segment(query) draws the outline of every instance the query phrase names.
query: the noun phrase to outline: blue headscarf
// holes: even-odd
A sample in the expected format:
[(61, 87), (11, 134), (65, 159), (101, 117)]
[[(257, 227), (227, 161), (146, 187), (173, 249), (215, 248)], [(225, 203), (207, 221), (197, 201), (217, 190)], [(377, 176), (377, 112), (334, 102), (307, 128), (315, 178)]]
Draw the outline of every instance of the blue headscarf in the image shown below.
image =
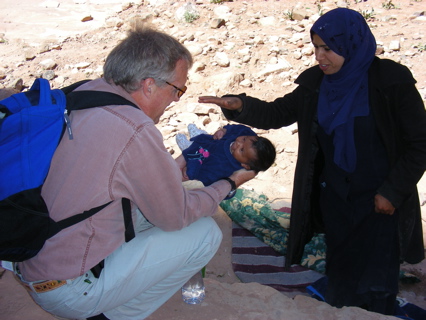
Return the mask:
[(339, 167), (348, 172), (354, 172), (356, 165), (356, 152), (354, 138), (354, 117), (369, 115), (368, 82), (368, 70), (374, 58), (376, 49), (376, 40), (362, 15), (356, 11), (344, 8), (337, 8), (326, 13), (315, 22), (311, 29), (311, 36), (316, 33), (332, 51), (345, 58), (343, 66), (337, 73), (330, 75), (325, 75), (321, 84), (318, 105), (318, 122), (328, 135), (335, 133), (333, 142), (335, 148), (334, 161)]

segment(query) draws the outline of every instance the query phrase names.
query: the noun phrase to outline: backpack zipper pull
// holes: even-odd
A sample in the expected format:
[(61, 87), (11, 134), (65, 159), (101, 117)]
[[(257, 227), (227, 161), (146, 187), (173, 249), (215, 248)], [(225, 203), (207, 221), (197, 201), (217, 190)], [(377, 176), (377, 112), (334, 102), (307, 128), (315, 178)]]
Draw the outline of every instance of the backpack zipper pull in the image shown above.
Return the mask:
[(68, 134), (70, 140), (73, 140), (73, 134), (71, 126), (71, 121), (67, 113), (67, 110), (64, 110), (64, 122), (65, 120), (66, 127)]

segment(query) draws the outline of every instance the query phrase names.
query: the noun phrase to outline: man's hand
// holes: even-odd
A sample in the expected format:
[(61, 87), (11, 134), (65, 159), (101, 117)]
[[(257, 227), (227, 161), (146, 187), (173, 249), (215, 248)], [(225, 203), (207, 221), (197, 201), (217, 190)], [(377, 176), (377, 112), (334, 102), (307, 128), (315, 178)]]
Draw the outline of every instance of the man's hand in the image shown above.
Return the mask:
[(186, 163), (185, 159), (182, 154), (180, 156), (175, 159), (175, 160), (179, 167), (182, 173), (182, 181), (186, 181), (190, 179), (189, 178), (186, 173), (187, 169)]
[(243, 107), (241, 99), (237, 97), (225, 97), (221, 98), (213, 96), (200, 96), (198, 102), (201, 103), (210, 103), (215, 104), (222, 108), (230, 110), (235, 110), (239, 112), (241, 112)]
[(253, 170), (240, 169), (240, 170), (234, 172), (229, 178), (233, 180), (236, 184), (237, 188), (246, 182), (252, 179), (256, 176), (256, 172)]
[(184, 167), (182, 170), (182, 181), (188, 181), (189, 179), (188, 175), (187, 174), (187, 167)]
[(395, 208), (390, 201), (381, 195), (380, 194), (376, 194), (375, 199), (375, 212), (384, 214), (393, 215), (395, 211)]

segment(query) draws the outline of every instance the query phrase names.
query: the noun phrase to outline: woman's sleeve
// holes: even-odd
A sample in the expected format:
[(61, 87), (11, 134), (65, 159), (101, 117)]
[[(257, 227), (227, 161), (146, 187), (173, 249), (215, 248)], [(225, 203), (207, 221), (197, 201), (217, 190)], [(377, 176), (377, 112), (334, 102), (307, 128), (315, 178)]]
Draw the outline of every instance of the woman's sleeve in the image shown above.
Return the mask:
[(423, 101), (414, 83), (406, 83), (392, 87), (389, 91), (391, 92), (390, 103), (395, 106), (397, 127), (396, 129), (399, 136), (396, 140), (399, 141), (400, 149), (395, 163), (393, 164), (389, 175), (378, 191), (382, 195), (388, 199), (397, 208), (406, 198), (410, 194), (415, 190), (416, 185), (423, 175), (426, 169), (426, 113)]
[(227, 119), (253, 127), (266, 130), (271, 129), (276, 129), (290, 125), (297, 121), (297, 114), (298, 110), (297, 106), (303, 105), (302, 96), (302, 88), (299, 86), (292, 92), (271, 102), (267, 102), (259, 99), (242, 94), (237, 96), (243, 101), (243, 108), (241, 112), (227, 110), (222, 108), (223, 113)]

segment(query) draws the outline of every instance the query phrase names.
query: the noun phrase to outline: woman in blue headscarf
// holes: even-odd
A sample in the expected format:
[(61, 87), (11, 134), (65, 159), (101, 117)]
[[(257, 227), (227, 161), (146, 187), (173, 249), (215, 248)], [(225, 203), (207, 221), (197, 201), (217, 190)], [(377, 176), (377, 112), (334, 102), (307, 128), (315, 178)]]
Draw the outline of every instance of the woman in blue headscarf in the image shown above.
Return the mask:
[(318, 19), (311, 28), (311, 37), (318, 65), (305, 70), (296, 80), (298, 87), (292, 92), (272, 102), (267, 102), (242, 94), (219, 97), (199, 97), (200, 102), (218, 104), (228, 119), (262, 129), (277, 129), (297, 122), (299, 141), (298, 158), (295, 172), (290, 229), (286, 260), (286, 266), (300, 262), (305, 245), (315, 232), (325, 232), (327, 247), (326, 263), (328, 282), (326, 301), (334, 306), (359, 306), (371, 311), (393, 315), (398, 290), (399, 262), (419, 263), (424, 257), (420, 205), (416, 185), (426, 170), (426, 113), (422, 99), (415, 86), (416, 82), (408, 68), (390, 60), (375, 57), (376, 41), (361, 13), (340, 7), (328, 12)]

